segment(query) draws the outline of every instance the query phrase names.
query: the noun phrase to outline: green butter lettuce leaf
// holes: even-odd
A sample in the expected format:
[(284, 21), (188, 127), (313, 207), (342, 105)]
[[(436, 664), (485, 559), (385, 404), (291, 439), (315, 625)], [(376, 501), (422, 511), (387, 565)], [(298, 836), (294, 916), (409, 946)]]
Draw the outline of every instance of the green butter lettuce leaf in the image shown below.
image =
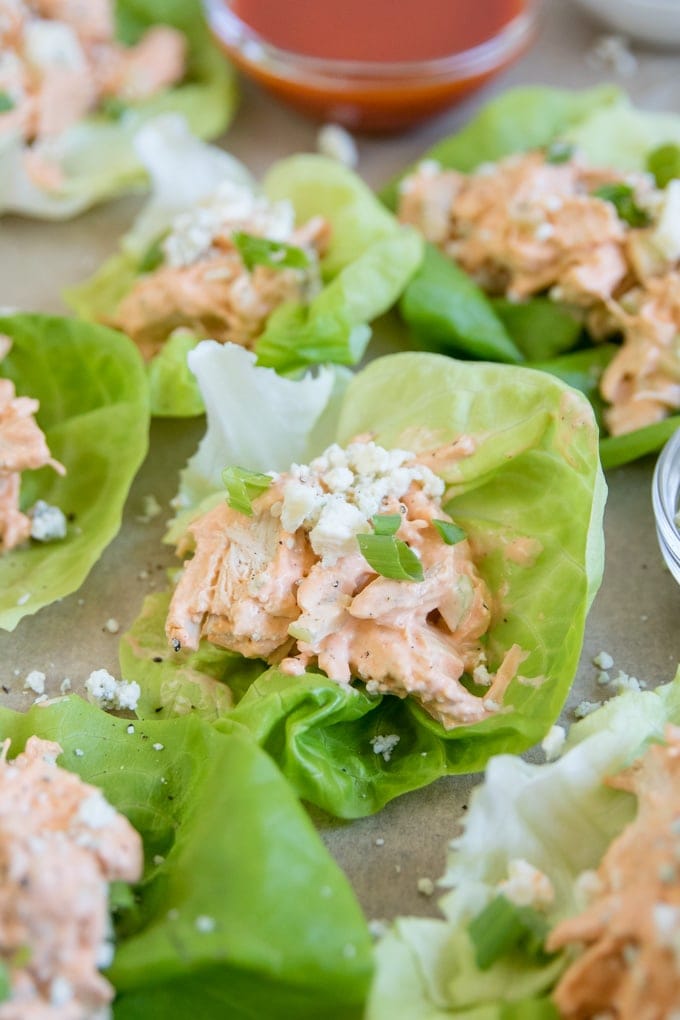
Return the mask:
[[(255, 347), (259, 363), (283, 373), (295, 372), (309, 365), (328, 363), (352, 365), (361, 359), (371, 335), (370, 323), (392, 307), (422, 260), (423, 242), (415, 230), (401, 226), (357, 175), (330, 159), (312, 155), (291, 157), (274, 165), (263, 181), (263, 192), (270, 200), (291, 202), (299, 223), (323, 215), (331, 224), (331, 244), (321, 263), (324, 288), (306, 304), (288, 302), (274, 311)], [(113, 321), (117, 307), (142, 272), (144, 261), (154, 243), (171, 225), (174, 217), (211, 195), (224, 179), (257, 191), (257, 185), (244, 166), (223, 151), (190, 138), (180, 122), (166, 117), (146, 126), (137, 139), (138, 152), (154, 183), (151, 199), (121, 243), (122, 252), (108, 260), (92, 278), (66, 292), (65, 299), (80, 316), (104, 322)], [(201, 412), (187, 394), (195, 393), (195, 382), (177, 343), (172, 358), (159, 370), (153, 368), (160, 355), (150, 363), (153, 414), (180, 416)]]
[[(505, 592), (488, 638), (488, 653), (493, 668), (514, 642), (530, 653), (520, 669), (529, 682), (513, 681), (505, 701), (509, 709), (482, 722), (446, 731), (411, 700), (368, 695), (362, 686), (347, 689), (316, 672), (293, 678), (275, 669), (267, 670), (247, 689), (226, 719), (216, 724), (230, 726), (232, 719), (247, 727), (274, 758), (300, 795), (340, 817), (356, 817), (373, 812), (397, 795), (426, 784), (446, 773), (477, 771), (494, 752), (523, 750), (541, 738), (558, 714), (575, 673), (581, 647), (585, 615), (601, 579), (603, 546), (601, 524), (604, 490), (597, 452), (597, 432), (590, 407), (581, 395), (544, 373), (511, 366), (464, 363), (433, 354), (407, 353), (377, 359), (352, 379), (342, 401), (334, 439), (344, 445), (355, 435), (371, 432), (379, 444), (421, 451), (469, 434), (475, 439), (476, 451), (447, 470), (448, 510), (473, 543), (481, 572), (494, 593)], [(127, 650), (124, 675), (144, 682), (148, 665)], [(373, 750), (372, 738), (389, 735), (400, 738), (388, 761)], [(168, 659), (167, 645), (160, 618), (156, 632), (156, 655)], [(523, 565), (513, 553), (517, 543), (528, 540), (533, 553)], [(255, 408), (250, 418), (243, 414), (239, 426), (257, 433), (260, 415)], [(326, 435), (319, 435), (308, 453), (318, 453), (328, 444)], [(212, 365), (211, 385), (228, 387)], [(263, 470), (264, 464), (240, 461), (249, 470)], [(172, 675), (166, 662), (158, 664), (159, 676)], [(213, 676), (231, 683), (221, 664)]]
[(145, 101), (126, 104), (117, 117), (99, 113), (86, 118), (49, 143), (44, 151), (61, 166), (64, 180), (58, 191), (47, 192), (32, 183), (23, 165), (23, 143), (10, 136), (0, 141), (0, 210), (51, 219), (61, 219), (73, 216), (97, 202), (145, 184), (147, 178), (135, 146), (135, 137), (141, 126), (151, 119), (169, 112), (181, 113), (195, 134), (201, 137), (215, 137), (224, 130), (234, 110), (236, 99), (233, 72), (212, 40), (203, 18), (201, 0), (116, 0), (117, 38), (131, 45), (151, 26), (159, 22), (176, 27), (186, 35), (188, 46), (188, 68), (184, 81), (177, 86)]
[(122, 636), (119, 647), (121, 676), (134, 675), (141, 686), (141, 694), (136, 713), (142, 718), (166, 718), (193, 713), (213, 723), (226, 713), (266, 668), (266, 662), (251, 660), (203, 641), (195, 654), (186, 650), (174, 653), (164, 639), (164, 626), (169, 606), (170, 592), (151, 594), (145, 598), (142, 610), (130, 630)]
[[(573, 364), (568, 353), (589, 340), (570, 310), (539, 295), (520, 304), (488, 299), (460, 268), (439, 253), (430, 252), (404, 292), (398, 307), (420, 348), (466, 357), (518, 362), (524, 359), (535, 367), (554, 372), (585, 391), (593, 403), (602, 432), (601, 454), (604, 467), (614, 467), (659, 449), (677, 426), (678, 415), (625, 436), (607, 437), (597, 385), (604, 358), (610, 359), (615, 348), (602, 344), (608, 355), (592, 348), (592, 376), (588, 361), (589, 351), (575, 350)], [(680, 116), (636, 111), (623, 93), (612, 86), (604, 85), (583, 92), (534, 87), (511, 90), (490, 102), (460, 132), (439, 142), (422, 157), (438, 161), (443, 167), (469, 172), (480, 164), (561, 140), (576, 147), (592, 165), (612, 166), (623, 171), (646, 170), (648, 153), (661, 145), (680, 141)], [(388, 208), (397, 209), (400, 180), (414, 168), (409, 168), (380, 193)]]
[(567, 963), (566, 954), (559, 954), (541, 965), (515, 950), (483, 972), (476, 967), (467, 925), (497, 893), (499, 883), (507, 878), (510, 862), (521, 858), (550, 878), (556, 896), (544, 914), (551, 927), (584, 907), (577, 880), (584, 871), (596, 869), (609, 844), (635, 816), (635, 798), (629, 793), (604, 785), (605, 779), (626, 767), (653, 742), (662, 739), (666, 724), (680, 722), (680, 671), (672, 683), (651, 691), (622, 693), (571, 728), (559, 759), (538, 766), (506, 754), (490, 760), (483, 784), (474, 791), (461, 836), (452, 843), (447, 869), (439, 885), (452, 890), (439, 902), (446, 920), (398, 919), (376, 949), (377, 971), (369, 1000), (366, 1020), (429, 1020), (455, 1016), (507, 1020), (509, 1003), (518, 1002), (518, 1018), (533, 1016), (524, 1005), (526, 999), (538, 999), (534, 1006), (540, 1018), (540, 998), (548, 994)]
[(514, 363), (522, 362), (523, 356), (487, 297), (465, 272), (432, 245), (427, 244), (423, 262), (402, 296), (399, 307), (418, 346), (454, 356), (469, 357)]
[(36, 419), (44, 431), (52, 454), (68, 471), (62, 478), (50, 468), (22, 473), (21, 506), (29, 509), (39, 498), (62, 509), (69, 522), (66, 539), (50, 543), (32, 543), (0, 556), (0, 627), (11, 631), (23, 617), (77, 589), (119, 528), (127, 492), (148, 446), (148, 396), (142, 361), (136, 349), (126, 337), (105, 328), (63, 318), (34, 315), (16, 315), (0, 318), (0, 332), (13, 340), (10, 352), (0, 363), (0, 374), (14, 381), (18, 394), (34, 397), (41, 403)]
[[(618, 349), (614, 344), (600, 344), (592, 348), (580, 350), (543, 362), (536, 362), (532, 367), (549, 372), (582, 391), (591, 401), (602, 433), (606, 433), (602, 418), (603, 402), (599, 392), (599, 380), (604, 370)], [(611, 469), (652, 453), (658, 451), (680, 426), (680, 415), (674, 414), (656, 423), (625, 434), (615, 436), (601, 435), (600, 444), (601, 463), (605, 469)]]
[[(203, 1020), (249, 1020), (253, 1018), (359, 1020), (371, 970), (371, 946), (366, 926), (349, 886), (323, 846), (294, 795), (266, 755), (238, 727), (222, 734), (196, 716), (143, 722), (117, 719), (74, 697), (20, 715), (0, 708), (0, 740), (11, 737), (11, 754), (18, 753), (31, 733), (60, 743), (64, 752), (57, 763), (100, 787), (109, 801), (127, 816), (143, 837), (146, 867), (130, 906), (117, 911), (117, 953), (107, 975), (118, 992), (113, 1009), (116, 1020), (195, 1015)], [(215, 924), (212, 931), (198, 931), (196, 921), (203, 915)]]

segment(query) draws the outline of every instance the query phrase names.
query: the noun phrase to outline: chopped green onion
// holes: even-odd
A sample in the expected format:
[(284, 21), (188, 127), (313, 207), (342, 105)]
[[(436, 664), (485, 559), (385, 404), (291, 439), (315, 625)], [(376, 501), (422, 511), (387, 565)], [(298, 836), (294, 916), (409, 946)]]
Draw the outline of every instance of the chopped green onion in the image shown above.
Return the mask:
[(503, 895), (498, 895), (469, 923), (468, 930), (474, 949), (477, 966), (482, 970), (486, 970), (510, 951), (520, 949), (528, 956), (534, 958), (546, 958), (544, 943), (548, 930), (548, 924), (544, 917), (531, 907), (518, 907)]
[(252, 472), (239, 467), (227, 467), (222, 474), (223, 482), (227, 490), (227, 501), (232, 508), (248, 516), (253, 516), (252, 500), (268, 489), (274, 480), (268, 475)]
[(633, 186), (621, 183), (613, 183), (600, 186), (593, 191), (592, 195), (609, 202), (614, 205), (619, 218), (633, 227), (640, 227), (649, 226), (651, 219), (649, 213), (635, 202)]
[(100, 112), (109, 119), (116, 121), (121, 120), (129, 108), (128, 104), (116, 97), (108, 97), (102, 101), (99, 108)]
[(400, 514), (392, 514), (388, 515), (375, 515), (372, 519), (375, 534), (380, 535), (391, 536), (395, 535), (399, 528), (402, 518)]
[(672, 180), (680, 177), (680, 145), (669, 143), (660, 146), (650, 152), (647, 158), (647, 169), (652, 173), (659, 188), (664, 188)]
[(559, 1011), (550, 998), (525, 999), (510, 1003), (502, 1004), (499, 1020), (560, 1020)]
[(8, 971), (4, 964), (0, 961), (0, 1002), (3, 1002), (9, 999), (11, 991)]
[(448, 545), (454, 545), (467, 538), (466, 532), (463, 529), (451, 522), (433, 519), (432, 523), (439, 533), (444, 542)]
[(152, 272), (160, 266), (165, 260), (165, 255), (162, 246), (163, 238), (159, 238), (152, 242), (141, 258), (137, 268), (140, 273), (148, 273)]
[(15, 103), (11, 96), (5, 91), (0, 91), (0, 113), (5, 113), (15, 109)]
[(244, 232), (236, 231), (232, 234), (232, 239), (246, 267), (250, 272), (257, 264), (279, 269), (287, 268), (300, 269), (308, 268), (311, 259), (304, 250), (298, 247), (256, 236)]
[(573, 144), (563, 140), (558, 139), (549, 144), (546, 150), (546, 162), (552, 164), (559, 164), (567, 162), (573, 156), (575, 149)]
[(424, 578), (424, 574), (422, 564), (417, 556), (404, 541), (387, 534), (359, 534), (357, 539), (361, 553), (372, 568), (379, 574), (390, 579), (421, 582)]

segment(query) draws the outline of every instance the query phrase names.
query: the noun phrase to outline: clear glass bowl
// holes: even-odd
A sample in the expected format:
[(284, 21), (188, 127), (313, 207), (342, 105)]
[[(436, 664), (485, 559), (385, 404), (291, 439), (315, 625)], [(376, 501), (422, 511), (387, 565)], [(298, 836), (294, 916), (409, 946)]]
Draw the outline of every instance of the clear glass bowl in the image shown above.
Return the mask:
[(665, 561), (676, 581), (680, 584), (680, 528), (677, 522), (679, 512), (680, 490), (680, 429), (678, 429), (664, 447), (657, 461), (652, 482), (652, 499), (659, 545)]
[(228, 0), (202, 0), (208, 22), (217, 41), (238, 68), (276, 96), (302, 112), (321, 120), (335, 122), (354, 130), (385, 131), (403, 129), (453, 105), (517, 59), (534, 39), (539, 0), (526, 0), (521, 12), (503, 25), (496, 34), (479, 45), (437, 59), (397, 62), (319, 58), (281, 49), (256, 32), (235, 13)]

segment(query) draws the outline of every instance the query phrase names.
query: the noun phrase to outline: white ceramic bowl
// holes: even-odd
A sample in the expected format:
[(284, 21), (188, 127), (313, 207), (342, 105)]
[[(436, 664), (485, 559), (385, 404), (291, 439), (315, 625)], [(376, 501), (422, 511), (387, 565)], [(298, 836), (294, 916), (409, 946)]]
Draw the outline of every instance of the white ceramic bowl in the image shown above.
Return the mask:
[(613, 31), (637, 40), (665, 47), (680, 47), (680, 0), (574, 0), (577, 4)]
[(680, 527), (678, 523), (680, 496), (680, 429), (678, 429), (664, 447), (657, 461), (652, 484), (652, 499), (659, 545), (665, 561), (676, 580), (680, 585)]

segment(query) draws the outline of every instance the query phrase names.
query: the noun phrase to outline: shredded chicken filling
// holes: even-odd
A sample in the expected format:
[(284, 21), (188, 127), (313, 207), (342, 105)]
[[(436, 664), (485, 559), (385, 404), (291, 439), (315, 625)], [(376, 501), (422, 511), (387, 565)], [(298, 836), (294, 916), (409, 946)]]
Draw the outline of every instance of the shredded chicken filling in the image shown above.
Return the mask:
[[(318, 216), (296, 230), (292, 207), (287, 203), (269, 203), (244, 189), (225, 185), (211, 201), (178, 218), (175, 227), (163, 245), (164, 261), (155, 271), (141, 276), (118, 306), (112, 324), (126, 333), (136, 342), (147, 359), (156, 355), (174, 329), (183, 328), (221, 342), (233, 342), (250, 349), (262, 333), (272, 312), (285, 302), (307, 303), (320, 288), (319, 261), (328, 244), (330, 226)], [(291, 268), (257, 264), (249, 269), (233, 239), (235, 230), (302, 249), (310, 260), (306, 268)]]
[[(293, 676), (315, 665), (340, 684), (350, 684), (355, 677), (365, 682), (368, 691), (413, 697), (446, 728), (482, 719), (500, 710), (506, 689), (526, 655), (513, 645), (495, 674), (488, 670), (484, 641), (492, 619), (492, 597), (474, 562), (467, 538), (448, 546), (432, 521), (451, 521), (441, 506), (444, 484), (426, 465), (455, 460), (471, 452), (469, 436), (421, 458), (404, 451), (388, 451), (369, 441), (331, 448), (318, 460), (276, 477), (267, 491), (254, 500), (251, 517), (222, 504), (193, 522), (181, 551), (195, 546), (173, 596), (165, 629), (173, 647), (197, 648), (201, 638), (249, 657), (261, 657)], [(423, 565), (423, 582), (394, 580), (378, 574), (360, 552), (356, 535), (372, 532), (371, 517), (375, 515), (400, 515), (396, 538), (410, 547)], [(487, 687), (481, 696), (467, 689), (464, 675)]]
[[(544, 153), (536, 151), (480, 166), (472, 175), (442, 170), (437, 164), (425, 163), (402, 184), (399, 218), (416, 226), (433, 243), (462, 266), (489, 293), (520, 301), (542, 292), (578, 310), (596, 340), (620, 333), (624, 342), (602, 376), (601, 393), (610, 406), (604, 414), (609, 433), (616, 435), (656, 422), (680, 406), (680, 181), (672, 181), (663, 192), (655, 189), (647, 175), (625, 176), (613, 170), (587, 167), (574, 158), (551, 164)], [(633, 187), (634, 200), (649, 218), (649, 225), (634, 227), (620, 217), (614, 204), (593, 193), (600, 187), (613, 184)]]
[(135, 45), (125, 46), (116, 41), (112, 0), (0, 0), (0, 135), (17, 136), (33, 146), (26, 154), (26, 166), (35, 183), (49, 190), (58, 188), (61, 183), (59, 167), (48, 155), (48, 143), (107, 101), (130, 102), (144, 100), (173, 85), (184, 77), (186, 65), (186, 41), (184, 35), (172, 27), (160, 25), (150, 28)]
[(109, 940), (108, 883), (117, 880), (133, 882), (141, 877), (143, 859), (141, 839), (128, 821), (111, 807), (97, 788), (85, 784), (78, 776), (55, 765), (61, 746), (32, 736), (24, 752), (11, 762), (6, 759), (9, 741), (3, 745), (0, 762), (0, 957), (10, 977), (10, 998), (0, 1004), (0, 1020), (90, 1020), (113, 999), (114, 990), (98, 970), (110, 964), (113, 952)]
[(666, 745), (652, 745), (644, 756), (625, 772), (609, 780), (609, 785), (633, 793), (638, 799), (637, 817), (609, 847), (593, 880), (594, 894), (586, 911), (560, 923), (551, 934), (546, 947), (551, 951), (574, 945), (582, 950), (560, 979), (553, 997), (564, 1020), (589, 1020), (597, 1016), (611, 1016), (621, 1020), (667, 1020), (680, 1003), (680, 728), (669, 726), (666, 732)]
[[(44, 435), (34, 418), (39, 406), (38, 401), (28, 397), (17, 397), (14, 385), (9, 379), (0, 378), (0, 553), (8, 551), (23, 543), (30, 537), (32, 526), (31, 518), (20, 510), (20, 495), (21, 473), (26, 470), (49, 466), (60, 474), (65, 474), (64, 466), (51, 457)], [(6, 338), (0, 336), (0, 361), (10, 347)]]

